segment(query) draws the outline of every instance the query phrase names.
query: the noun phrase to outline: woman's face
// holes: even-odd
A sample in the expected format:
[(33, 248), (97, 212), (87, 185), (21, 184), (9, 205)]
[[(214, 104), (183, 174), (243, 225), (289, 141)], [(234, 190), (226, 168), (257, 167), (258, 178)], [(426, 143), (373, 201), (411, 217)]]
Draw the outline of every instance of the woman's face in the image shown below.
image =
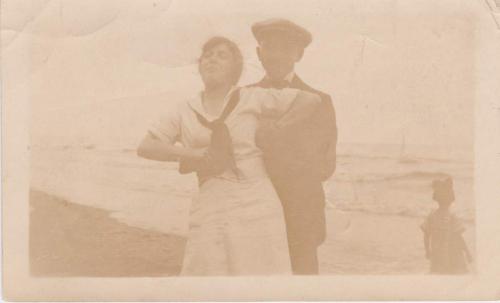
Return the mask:
[(199, 68), (202, 79), (206, 86), (231, 82), (232, 80), (236, 62), (234, 56), (229, 48), (226, 44), (223, 43), (216, 45), (205, 52), (200, 59)]

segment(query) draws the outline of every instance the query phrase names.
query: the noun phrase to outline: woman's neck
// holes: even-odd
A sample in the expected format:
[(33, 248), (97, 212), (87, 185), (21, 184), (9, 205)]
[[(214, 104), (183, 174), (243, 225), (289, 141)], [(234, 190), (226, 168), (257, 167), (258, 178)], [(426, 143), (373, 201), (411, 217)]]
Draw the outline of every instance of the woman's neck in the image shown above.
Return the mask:
[(222, 105), (223, 107), (225, 97), (230, 90), (232, 86), (231, 84), (220, 84), (222, 85), (207, 86), (203, 94), (203, 105), (208, 114), (213, 115), (219, 115), (222, 110)]

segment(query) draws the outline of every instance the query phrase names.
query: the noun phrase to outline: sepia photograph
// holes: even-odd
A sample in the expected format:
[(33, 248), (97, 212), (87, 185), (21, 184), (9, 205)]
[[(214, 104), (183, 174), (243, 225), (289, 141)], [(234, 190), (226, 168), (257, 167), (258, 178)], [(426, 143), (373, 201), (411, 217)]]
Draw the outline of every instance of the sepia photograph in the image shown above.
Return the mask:
[[(420, 299), (440, 293), (438, 282), (479, 281), (488, 260), (500, 254), (481, 247), (499, 235), (485, 232), (484, 225), (497, 222), (487, 214), (494, 199), (487, 191), (496, 188), (494, 168), (500, 156), (494, 135), (498, 128), (498, 64), (487, 60), (499, 55), (500, 7), (499, 0), (381, 1), (327, 1), (75, 0), (8, 0), (1, 3), (3, 176), (4, 248), (15, 242), (19, 249), (4, 252), (7, 270), (37, 286), (24, 292), (20, 283), (6, 282), (14, 299), (112, 300), (177, 299), (336, 299), (345, 298), (383, 299), (420, 298), (408, 295), (376, 296), (376, 287), (386, 278), (413, 286), (408, 277), (433, 285)], [(373, 279), (370, 290), (357, 295), (352, 285), (341, 296), (299, 291), (315, 281), (349, 281)], [(114, 283), (163, 281), (188, 287), (201, 281), (205, 290), (195, 295), (180, 290), (151, 297), (141, 292), (162, 287), (150, 285), (140, 291)], [(297, 291), (280, 296), (276, 287), (272, 296), (229, 286), (243, 278), (295, 285)], [(499, 287), (477, 293), (476, 299), (498, 297)], [(114, 287), (104, 291), (98, 281), (107, 281)], [(221, 286), (208, 293), (210, 280)], [(82, 293), (85, 282), (96, 292)], [(19, 223), (19, 234), (9, 227)], [(9, 265), (20, 262), (23, 270)]]

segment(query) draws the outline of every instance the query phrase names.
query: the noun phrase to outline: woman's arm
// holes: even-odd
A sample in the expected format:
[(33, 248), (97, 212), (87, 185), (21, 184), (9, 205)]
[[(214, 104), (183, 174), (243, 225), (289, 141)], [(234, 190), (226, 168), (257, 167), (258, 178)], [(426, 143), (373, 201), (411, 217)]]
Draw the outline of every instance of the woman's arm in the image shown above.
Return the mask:
[(296, 97), (292, 103), (289, 109), (274, 123), (277, 128), (283, 128), (303, 121), (310, 117), (314, 113), (318, 106), (321, 102), (321, 98), (317, 95), (306, 91), (299, 90)]
[(180, 159), (195, 160), (203, 159), (206, 149), (196, 149), (179, 146), (174, 145), (174, 144), (162, 141), (157, 138), (150, 133), (148, 133), (144, 138), (140, 144), (137, 150), (137, 155), (142, 158), (159, 161), (179, 161)]

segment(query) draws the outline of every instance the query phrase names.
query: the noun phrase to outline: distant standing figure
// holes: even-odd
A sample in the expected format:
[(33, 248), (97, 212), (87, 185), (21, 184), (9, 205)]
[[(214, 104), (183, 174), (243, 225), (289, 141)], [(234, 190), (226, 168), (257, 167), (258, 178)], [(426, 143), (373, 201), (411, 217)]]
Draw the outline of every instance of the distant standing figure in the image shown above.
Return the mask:
[(467, 266), (466, 261), (471, 262), (472, 258), (469, 250), (464, 240), (462, 235), (465, 229), (458, 218), (449, 209), (454, 200), (453, 183), (451, 177), (444, 180), (437, 180), (433, 182), (433, 199), (438, 203), (439, 207), (430, 213), (421, 227), (424, 233), (424, 241), (426, 256), (430, 261), (430, 272), (436, 274), (462, 274), (467, 272)]

